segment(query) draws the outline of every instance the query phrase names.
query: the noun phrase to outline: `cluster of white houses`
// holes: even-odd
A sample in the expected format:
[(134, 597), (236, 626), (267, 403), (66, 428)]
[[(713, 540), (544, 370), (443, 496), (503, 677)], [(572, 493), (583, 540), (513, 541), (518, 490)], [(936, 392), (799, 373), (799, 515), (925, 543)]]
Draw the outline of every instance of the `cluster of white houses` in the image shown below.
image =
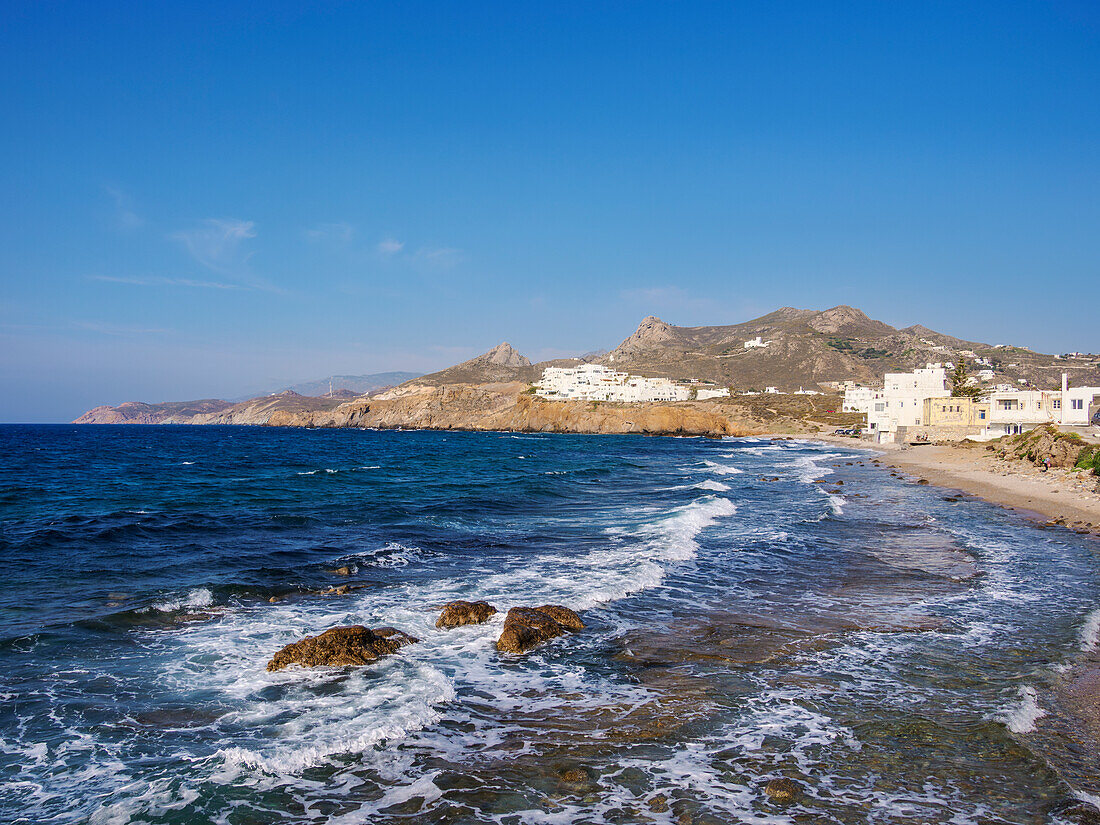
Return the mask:
[(1089, 426), (1100, 414), (1100, 387), (1069, 387), (1068, 376), (1063, 374), (1061, 390), (1036, 390), (999, 386), (977, 397), (951, 397), (946, 370), (942, 364), (930, 364), (910, 373), (887, 373), (881, 390), (850, 384), (845, 386), (844, 411), (866, 413), (868, 435), (876, 442), (971, 439), (982, 440), (1020, 432), (1047, 423), (1063, 426)]
[(541, 380), (534, 385), (537, 396), (550, 400), (574, 400), (620, 402), (666, 402), (685, 401), (696, 398), (701, 400), (729, 395), (729, 389), (703, 385), (687, 385), (674, 382), (666, 378), (647, 378), (613, 370), (605, 366), (596, 364), (582, 364), (575, 367), (549, 367), (544, 370)]

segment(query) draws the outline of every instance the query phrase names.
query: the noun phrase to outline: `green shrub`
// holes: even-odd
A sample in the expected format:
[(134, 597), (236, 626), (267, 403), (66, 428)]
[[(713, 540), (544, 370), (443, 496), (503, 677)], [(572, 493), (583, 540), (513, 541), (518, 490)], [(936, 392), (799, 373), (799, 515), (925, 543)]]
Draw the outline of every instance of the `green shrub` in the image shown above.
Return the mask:
[(1087, 447), (1080, 453), (1075, 466), (1080, 469), (1090, 470), (1096, 475), (1100, 475), (1100, 447)]

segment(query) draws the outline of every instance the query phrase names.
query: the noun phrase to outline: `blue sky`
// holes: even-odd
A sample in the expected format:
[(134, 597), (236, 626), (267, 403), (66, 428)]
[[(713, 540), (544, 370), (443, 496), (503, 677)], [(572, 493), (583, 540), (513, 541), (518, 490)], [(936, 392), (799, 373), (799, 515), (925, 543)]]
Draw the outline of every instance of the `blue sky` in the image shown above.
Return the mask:
[(96, 404), (238, 395), (286, 381), (330, 374), (441, 368), (508, 340), (534, 359), (612, 347), (650, 313), (681, 325), (740, 322), (784, 305), (820, 308), (846, 302), (896, 326), (918, 323), (965, 338), (1027, 345), (1045, 351), (1100, 350), (1100, 11), (1095, 3), (279, 3), (71, 3), (10, 1), (0, 8), (0, 421), (65, 421)]

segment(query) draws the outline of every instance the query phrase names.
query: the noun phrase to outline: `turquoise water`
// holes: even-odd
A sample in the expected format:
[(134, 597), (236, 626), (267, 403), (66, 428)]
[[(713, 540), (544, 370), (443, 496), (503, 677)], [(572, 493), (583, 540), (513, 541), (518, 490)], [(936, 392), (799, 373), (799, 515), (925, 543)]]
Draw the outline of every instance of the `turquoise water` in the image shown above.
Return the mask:
[[(802, 441), (174, 427), (2, 427), (0, 436), (0, 821), (33, 823), (718, 822), (1044, 823), (1089, 821), (1088, 780), (1068, 785), (1049, 767), (1043, 739), (1047, 690), (1062, 666), (1096, 643), (1100, 577), (1095, 541), (1063, 530), (1037, 530), (1006, 511), (889, 475), (862, 452)], [(337, 624), (393, 625), (422, 639), (394, 656), (360, 669), (266, 672), (263, 665), (282, 645)], [(581, 610), (588, 627), (524, 657), (499, 656), (493, 648), (506, 607), (551, 602)], [(487, 599), (503, 612), (487, 625), (436, 631), (436, 606), (454, 598)], [(762, 785), (778, 775), (796, 779), (804, 796), (791, 806), (770, 801)], [(319, 592), (345, 582), (358, 588), (343, 596)]]

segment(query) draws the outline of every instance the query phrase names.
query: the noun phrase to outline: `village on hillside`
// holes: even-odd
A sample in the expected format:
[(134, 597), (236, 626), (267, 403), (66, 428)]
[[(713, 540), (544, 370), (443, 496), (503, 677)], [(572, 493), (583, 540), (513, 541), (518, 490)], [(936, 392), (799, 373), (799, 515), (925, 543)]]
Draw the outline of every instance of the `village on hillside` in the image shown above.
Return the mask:
[[(931, 363), (910, 372), (886, 373), (879, 387), (853, 382), (829, 382), (828, 389), (843, 394), (842, 412), (864, 415), (864, 427), (846, 431), (876, 443), (925, 443), (968, 439), (980, 441), (1023, 432), (1044, 424), (1089, 429), (1100, 426), (1100, 386), (1070, 386), (1068, 373), (1062, 373), (1061, 388), (1047, 389), (996, 382), (995, 371), (977, 360), (982, 369), (969, 376), (963, 363)], [(642, 377), (592, 362), (569, 367), (547, 367), (532, 389), (543, 400), (633, 403), (674, 402), (760, 395), (760, 390), (739, 391), (702, 381), (677, 381), (664, 377)], [(793, 395), (822, 395), (823, 390), (799, 388)], [(746, 349), (767, 346), (757, 337), (743, 343)], [(785, 395), (778, 387), (768, 385), (762, 393)]]

